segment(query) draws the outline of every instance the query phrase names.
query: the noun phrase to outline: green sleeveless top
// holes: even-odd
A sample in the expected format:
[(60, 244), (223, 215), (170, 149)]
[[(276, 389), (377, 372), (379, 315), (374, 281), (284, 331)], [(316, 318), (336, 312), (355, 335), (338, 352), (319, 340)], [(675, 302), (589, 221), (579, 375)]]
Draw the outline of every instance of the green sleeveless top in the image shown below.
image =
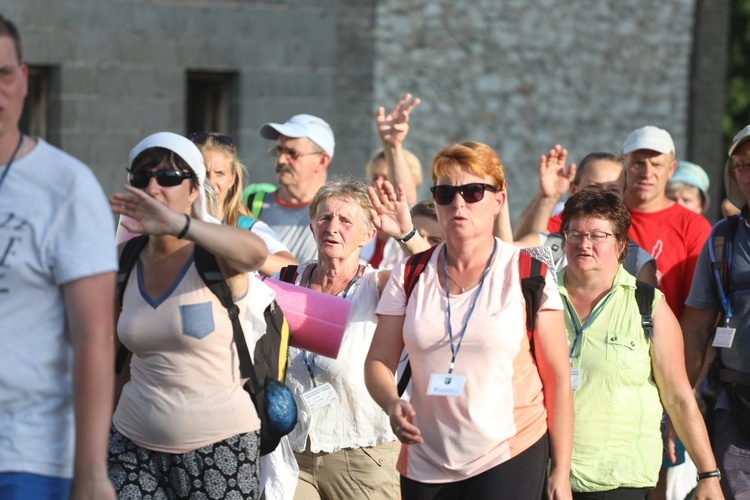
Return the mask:
[[(577, 337), (575, 324), (581, 331), (581, 322), (570, 302), (564, 284), (565, 268), (558, 273), (559, 290), (565, 305), (566, 330), (572, 370), (579, 370), (579, 386), (574, 391), (575, 425), (572, 461), (571, 484), (574, 492), (593, 492), (625, 487), (642, 488), (656, 485), (662, 458), (662, 442), (660, 430), (662, 408), (653, 375), (650, 352), (650, 343), (641, 326), (641, 320), (635, 297), (636, 280), (620, 266), (610, 293), (597, 304), (587, 323)], [(652, 311), (663, 295), (656, 289)]]

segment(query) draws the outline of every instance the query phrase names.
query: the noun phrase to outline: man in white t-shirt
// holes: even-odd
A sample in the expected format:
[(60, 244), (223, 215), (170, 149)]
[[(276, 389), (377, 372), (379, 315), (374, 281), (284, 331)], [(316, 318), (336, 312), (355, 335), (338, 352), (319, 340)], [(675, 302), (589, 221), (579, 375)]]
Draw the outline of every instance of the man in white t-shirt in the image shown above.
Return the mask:
[(20, 37), (14, 24), (0, 16), (0, 337), (0, 499), (48, 498), (53, 499), (115, 499), (106, 468), (108, 434), (112, 410), (114, 379), (113, 363), (114, 293), (116, 262), (113, 221), (104, 193), (93, 174), (85, 165), (41, 139), (21, 134), (18, 126), (28, 85), (28, 68), (22, 63)]

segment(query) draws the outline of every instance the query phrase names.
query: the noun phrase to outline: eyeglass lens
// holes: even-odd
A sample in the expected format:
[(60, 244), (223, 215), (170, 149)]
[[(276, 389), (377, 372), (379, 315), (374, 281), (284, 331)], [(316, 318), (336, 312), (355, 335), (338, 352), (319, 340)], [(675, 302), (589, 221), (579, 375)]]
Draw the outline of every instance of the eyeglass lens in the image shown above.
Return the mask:
[(490, 185), (481, 183), (472, 183), (459, 186), (445, 185), (434, 186), (430, 188), (433, 194), (434, 201), (438, 204), (445, 205), (452, 203), (457, 192), (461, 194), (464, 199), (467, 203), (476, 203), (483, 199), (485, 190), (496, 192), (496, 188)]
[(191, 174), (183, 171), (168, 169), (155, 170), (157, 171), (141, 170), (133, 172), (129, 172), (128, 176), (130, 185), (136, 188), (145, 188), (148, 184), (151, 177), (154, 177), (159, 185), (163, 187), (171, 187), (179, 185), (186, 179), (191, 178)]

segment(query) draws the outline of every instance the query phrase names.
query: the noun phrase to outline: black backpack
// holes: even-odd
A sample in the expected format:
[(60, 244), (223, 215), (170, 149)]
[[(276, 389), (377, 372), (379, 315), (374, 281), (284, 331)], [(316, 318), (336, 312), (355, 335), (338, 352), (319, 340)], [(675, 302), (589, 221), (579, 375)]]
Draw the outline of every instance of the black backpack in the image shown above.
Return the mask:
[[(243, 387), (249, 393), (261, 422), (260, 455), (266, 455), (275, 449), (283, 436), (291, 432), (297, 422), (297, 407), (290, 389), (284, 385), (288, 361), (288, 349), (291, 336), (288, 325), (281, 309), (274, 299), (263, 312), (267, 330), (255, 345), (253, 363), (241, 325), (239, 308), (235, 305), (230, 292), (222, 276), (215, 257), (199, 245), (195, 245), (194, 256), (196, 269), (206, 285), (217, 297), (227, 310), (233, 326), (233, 338), (237, 348), (241, 377), (248, 380)], [(123, 248), (120, 258), (117, 279), (117, 289), (118, 301), (122, 304), (125, 288), (130, 274), (148, 240), (148, 236), (144, 235), (129, 240)], [(121, 345), (116, 358), (116, 373), (120, 374), (129, 353), (127, 348)]]

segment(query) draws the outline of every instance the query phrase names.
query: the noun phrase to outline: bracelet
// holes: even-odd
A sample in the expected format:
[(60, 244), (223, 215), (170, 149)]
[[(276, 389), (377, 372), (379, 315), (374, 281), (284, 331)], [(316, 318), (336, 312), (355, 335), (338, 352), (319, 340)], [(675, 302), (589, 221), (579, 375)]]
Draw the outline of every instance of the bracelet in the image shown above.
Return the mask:
[(416, 227), (414, 225), (412, 229), (407, 235), (406, 235), (402, 238), (396, 240), (400, 243), (406, 243), (414, 237), (417, 231)]
[(186, 219), (185, 224), (181, 231), (176, 235), (177, 239), (181, 239), (185, 237), (187, 233), (190, 226), (191, 220), (190, 216), (186, 214), (184, 214)]
[(721, 475), (720, 470), (716, 469), (711, 471), (699, 473), (697, 475), (697, 481), (700, 481), (704, 479), (715, 477), (719, 479), (720, 481), (721, 477)]

